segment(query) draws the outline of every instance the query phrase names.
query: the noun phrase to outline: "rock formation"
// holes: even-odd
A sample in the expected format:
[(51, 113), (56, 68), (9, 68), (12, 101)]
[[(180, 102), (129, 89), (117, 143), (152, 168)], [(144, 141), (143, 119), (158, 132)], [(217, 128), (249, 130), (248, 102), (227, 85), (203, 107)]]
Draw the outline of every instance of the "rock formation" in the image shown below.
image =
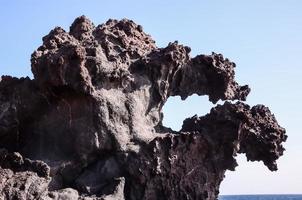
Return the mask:
[[(84, 16), (80, 16), (71, 26), (68, 33), (58, 26), (43, 38), (43, 44), (32, 54), (31, 67), (35, 79), (2, 76), (0, 86), (0, 199), (76, 199), (157, 200), (201, 199), (213, 200), (217, 198), (220, 184), (226, 170), (234, 170), (237, 165), (235, 158), (237, 153), (245, 153), (248, 160), (261, 161), (271, 170), (277, 170), (276, 160), (283, 154), (282, 142), (286, 141), (285, 129), (279, 126), (273, 114), (264, 105), (249, 106), (243, 103), (250, 90), (248, 86), (239, 86), (234, 79), (234, 64), (220, 54), (189, 56), (190, 48), (174, 42), (163, 48), (158, 48), (150, 36), (143, 32), (142, 27), (129, 20), (109, 20), (104, 24), (96, 26)], [(219, 100), (225, 101), (223, 105), (217, 105), (207, 115), (200, 117), (194, 116), (185, 120), (180, 131), (174, 131), (162, 124), (162, 107), (170, 96), (180, 96), (183, 100), (192, 94), (208, 95), (211, 102), (215, 103)], [(235, 104), (226, 100), (238, 100)]]

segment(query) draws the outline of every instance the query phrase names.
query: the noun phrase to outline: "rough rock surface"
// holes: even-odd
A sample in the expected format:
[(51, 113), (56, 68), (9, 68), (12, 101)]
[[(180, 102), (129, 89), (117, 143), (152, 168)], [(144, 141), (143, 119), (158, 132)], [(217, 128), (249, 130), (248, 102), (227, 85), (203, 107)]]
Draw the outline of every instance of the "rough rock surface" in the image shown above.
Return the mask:
[[(115, 200), (168, 199), (172, 200), (187, 199), (203, 199), (212, 200), (217, 198), (220, 184), (226, 170), (234, 170), (237, 164), (235, 159), (236, 153), (245, 153), (249, 161), (262, 161), (271, 170), (277, 170), (276, 160), (283, 154), (282, 142), (286, 140), (285, 129), (279, 126), (273, 114), (264, 105), (249, 106), (243, 103), (250, 90), (248, 86), (239, 86), (234, 79), (234, 64), (220, 54), (189, 56), (190, 48), (174, 42), (163, 48), (158, 48), (150, 36), (143, 32), (142, 27), (129, 20), (109, 20), (104, 24), (95, 27), (85, 16), (80, 16), (71, 26), (68, 33), (58, 26), (43, 38), (43, 43), (32, 55), (31, 62), (34, 79), (2, 76), (0, 86), (0, 199), (98, 199)], [(208, 95), (211, 102), (215, 103), (219, 100), (240, 100), (235, 103), (227, 101), (213, 108), (210, 113), (202, 117), (194, 116), (185, 120), (179, 133), (162, 125), (162, 108), (169, 96), (179, 96), (184, 99), (193, 94)]]

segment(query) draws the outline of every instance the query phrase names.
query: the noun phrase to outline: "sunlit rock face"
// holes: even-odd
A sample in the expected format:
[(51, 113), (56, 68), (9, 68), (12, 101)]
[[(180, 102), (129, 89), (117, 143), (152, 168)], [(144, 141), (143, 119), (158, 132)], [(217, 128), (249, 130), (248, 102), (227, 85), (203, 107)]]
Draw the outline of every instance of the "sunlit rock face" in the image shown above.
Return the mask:
[[(217, 198), (220, 184), (226, 170), (234, 170), (237, 165), (234, 156), (238, 153), (245, 153), (248, 160), (261, 161), (271, 170), (277, 170), (276, 160), (283, 154), (282, 142), (286, 140), (285, 129), (279, 126), (273, 114), (263, 104), (251, 107), (243, 102), (246, 98), (250, 90), (248, 86), (239, 86), (234, 79), (234, 64), (220, 54), (189, 56), (190, 48), (174, 42), (163, 48), (158, 48), (150, 35), (144, 33), (142, 27), (129, 20), (109, 20), (103, 24), (96, 26), (83, 15), (74, 21), (68, 32), (59, 27), (52, 30), (47, 36), (43, 37), (43, 44), (32, 54), (31, 67), (35, 79), (2, 76), (0, 86), (0, 199), (117, 199), (136, 200), (168, 199), (172, 200), (187, 199), (202, 199), (213, 200)], [(207, 95), (213, 104), (220, 100), (225, 101), (223, 105), (216, 106), (206, 115), (201, 117), (195, 116), (185, 119), (181, 130), (177, 132), (162, 125), (162, 107), (170, 96), (179, 96), (184, 100), (192, 94)], [(235, 104), (226, 100), (238, 100)]]

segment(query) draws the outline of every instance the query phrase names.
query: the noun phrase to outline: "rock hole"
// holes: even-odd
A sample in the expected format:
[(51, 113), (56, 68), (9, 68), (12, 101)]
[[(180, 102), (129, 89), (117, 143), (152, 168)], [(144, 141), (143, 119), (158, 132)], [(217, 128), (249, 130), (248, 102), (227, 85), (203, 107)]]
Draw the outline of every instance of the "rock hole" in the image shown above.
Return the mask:
[(211, 108), (213, 108), (215, 105), (208, 100), (208, 96), (199, 96), (194, 94), (183, 101), (179, 96), (173, 97), (169, 97), (162, 110), (164, 115), (163, 121), (163, 125), (172, 129), (176, 131), (179, 131), (182, 127), (183, 122), (186, 118), (194, 116), (196, 113), (199, 117), (205, 115), (210, 112)]

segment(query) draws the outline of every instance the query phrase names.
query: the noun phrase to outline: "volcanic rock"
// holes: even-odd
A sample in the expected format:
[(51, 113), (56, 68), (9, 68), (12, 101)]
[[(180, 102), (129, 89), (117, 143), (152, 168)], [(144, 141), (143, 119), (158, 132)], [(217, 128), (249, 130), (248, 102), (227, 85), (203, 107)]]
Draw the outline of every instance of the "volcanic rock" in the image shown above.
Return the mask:
[[(234, 79), (235, 64), (219, 54), (190, 56), (190, 48), (174, 42), (163, 48), (157, 47), (153, 39), (143, 31), (142, 27), (127, 19), (117, 20), (110, 19), (104, 24), (96, 26), (84, 15), (74, 21), (68, 32), (59, 27), (52, 30), (47, 36), (43, 37), (43, 44), (32, 54), (31, 65), (34, 79), (2, 76), (0, 86), (0, 199), (97, 199), (138, 200), (166, 199), (173, 200), (186, 199), (191, 200), (196, 199), (213, 200), (218, 197), (220, 184), (224, 177), (226, 170), (234, 170), (237, 165), (235, 157), (237, 153), (245, 153), (249, 161), (262, 161), (271, 170), (277, 170), (276, 160), (283, 154), (282, 142), (286, 141), (285, 129), (279, 126), (274, 116), (267, 107), (260, 105), (251, 107), (243, 102), (250, 91), (248, 86), (240, 86)], [(192, 94), (208, 95), (210, 101), (214, 103), (221, 99), (224, 103), (213, 108), (210, 113), (202, 117), (194, 116), (185, 120), (180, 131), (175, 131), (162, 125), (163, 116), (162, 109), (169, 96), (179, 96), (184, 100)], [(232, 102), (226, 100), (238, 100)]]

